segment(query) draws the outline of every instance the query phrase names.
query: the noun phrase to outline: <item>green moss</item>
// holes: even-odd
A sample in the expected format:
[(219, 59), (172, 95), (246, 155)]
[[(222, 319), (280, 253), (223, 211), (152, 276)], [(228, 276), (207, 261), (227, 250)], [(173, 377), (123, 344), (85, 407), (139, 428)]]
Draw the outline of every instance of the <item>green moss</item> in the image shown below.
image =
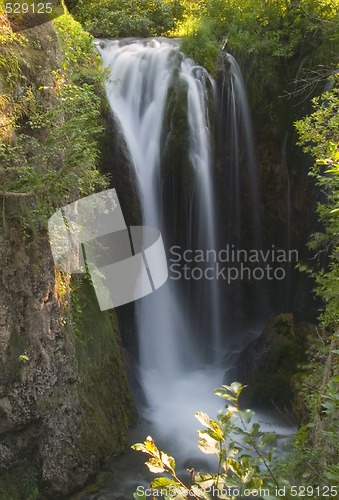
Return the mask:
[(20, 380), (23, 363), (20, 361), (19, 357), (25, 353), (28, 347), (28, 343), (26, 338), (21, 334), (14, 329), (11, 333), (6, 353), (6, 362), (0, 364), (0, 384), (10, 384), (14, 383), (19, 380)]
[(279, 338), (277, 342), (277, 346), (273, 349), (271, 354), (265, 365), (261, 367), (257, 380), (257, 385), (258, 389), (253, 396), (253, 400), (259, 404), (270, 405), (272, 402), (282, 407), (290, 406), (293, 397), (293, 393), (291, 383), (291, 378), (298, 369), (298, 365), (303, 359), (301, 348), (294, 340), (285, 337), (288, 331), (284, 328), (280, 333), (283, 338)]
[(165, 114), (166, 118), (163, 133), (163, 156), (161, 164), (163, 178), (172, 175), (176, 175), (181, 181), (184, 187), (192, 187), (193, 173), (189, 158), (189, 126), (187, 116), (187, 83), (177, 78), (178, 74), (174, 76), (169, 88)]
[(80, 281), (73, 281), (72, 301), (74, 337), (79, 373), (79, 395), (84, 413), (83, 422), (83, 432), (78, 444), (85, 454), (95, 455), (100, 460), (124, 450), (127, 442), (128, 426), (132, 423), (134, 416), (133, 405), (124, 371), (124, 367), (118, 329), (117, 319), (114, 312), (100, 311), (93, 287), (89, 279), (85, 278)]
[(244, 381), (248, 386), (248, 390), (244, 393), (252, 404), (263, 406), (272, 406), (272, 403), (282, 408), (291, 406), (295, 392), (294, 388), (295, 384), (292, 379), (300, 368), (300, 364), (305, 362), (305, 339), (302, 332), (305, 330), (294, 324), (294, 319), (292, 314), (279, 314), (270, 324), (259, 338), (250, 344), (249, 349), (246, 356), (251, 358), (251, 375), (245, 375), (250, 378)]
[(39, 497), (37, 473), (35, 467), (30, 464), (26, 464), (7, 472), (8, 471), (0, 473), (0, 500), (16, 500), (20, 499), (31, 500), (35, 500)]
[(102, 485), (99, 483), (96, 482), (91, 484), (86, 487), (86, 492), (90, 494), (94, 494), (98, 493)]
[(64, 392), (64, 388), (59, 386), (54, 386), (51, 394), (48, 394), (48, 398), (45, 396), (37, 396), (36, 403), (36, 409), (40, 415), (48, 412), (49, 413), (56, 411), (60, 405), (63, 401), (65, 396)]

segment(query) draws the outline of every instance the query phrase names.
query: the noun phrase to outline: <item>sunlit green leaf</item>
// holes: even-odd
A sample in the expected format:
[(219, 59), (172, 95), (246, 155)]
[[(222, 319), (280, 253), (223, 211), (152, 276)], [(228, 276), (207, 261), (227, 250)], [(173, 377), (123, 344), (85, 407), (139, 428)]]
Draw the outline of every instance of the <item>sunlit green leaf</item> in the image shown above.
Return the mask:
[(215, 482), (215, 477), (210, 474), (206, 473), (197, 473), (195, 476), (195, 481), (200, 484), (201, 484), (202, 487), (206, 489), (212, 486)]
[(146, 463), (147, 466), (151, 472), (156, 473), (160, 473), (165, 472), (166, 469), (165, 469), (160, 460), (154, 458), (150, 458)]
[(169, 478), (162, 477), (158, 477), (153, 480), (150, 484), (151, 488), (158, 489), (173, 488), (177, 488), (181, 485), (178, 482)]
[(202, 451), (207, 454), (218, 454), (220, 450), (220, 446), (218, 441), (210, 436), (207, 432), (208, 431), (198, 431), (199, 436), (200, 438), (198, 441), (198, 445), (201, 450)]
[(201, 412), (197, 412), (195, 415), (195, 416), (199, 422), (203, 425), (207, 427), (210, 427), (210, 417), (205, 413)]
[(242, 413), (245, 423), (249, 424), (250, 423), (252, 419), (255, 414), (255, 412), (249, 409), (248, 409), (243, 412)]
[(169, 456), (165, 453), (161, 452), (161, 459), (164, 464), (172, 471), (174, 472), (175, 468), (175, 461), (173, 457)]

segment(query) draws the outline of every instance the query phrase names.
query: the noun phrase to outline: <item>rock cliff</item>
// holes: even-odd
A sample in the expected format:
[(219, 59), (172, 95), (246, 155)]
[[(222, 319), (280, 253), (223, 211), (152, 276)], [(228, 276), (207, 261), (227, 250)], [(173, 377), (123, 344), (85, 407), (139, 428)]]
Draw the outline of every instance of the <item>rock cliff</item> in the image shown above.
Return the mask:
[[(0, 188), (0, 206), (2, 221), (0, 225), (0, 498), (12, 499), (63, 498), (80, 488), (97, 472), (105, 459), (122, 451), (126, 443), (128, 426), (133, 418), (134, 411), (126, 380), (118, 324), (115, 313), (100, 312), (90, 283), (84, 278), (71, 280), (71, 276), (58, 273), (54, 268), (45, 225), (33, 217), (38, 206), (36, 193), (4, 189), (4, 184)], [(1, 143), (15, 145), (19, 134), (26, 134), (42, 145), (48, 141), (48, 129), (30, 130), (30, 107), (23, 107), (20, 116), (17, 110), (28, 90), (35, 98), (35, 104), (46, 110), (53, 105), (53, 72), (58, 71), (63, 61), (61, 44), (56, 31), (50, 22), (25, 33), (26, 43), (15, 42), (6, 19), (2, 14), (0, 34), (5, 41), (0, 48), (0, 56), (9, 63), (16, 61), (17, 74), (13, 77), (2, 71), (0, 86), (6, 104), (0, 108), (2, 128)], [(57, 151), (54, 144), (54, 161), (62, 164), (65, 153)], [(11, 170), (1, 165), (0, 180), (4, 183)], [(35, 151), (26, 150), (25, 158), (29, 164)], [(43, 93), (37, 91), (43, 86), (47, 87)]]

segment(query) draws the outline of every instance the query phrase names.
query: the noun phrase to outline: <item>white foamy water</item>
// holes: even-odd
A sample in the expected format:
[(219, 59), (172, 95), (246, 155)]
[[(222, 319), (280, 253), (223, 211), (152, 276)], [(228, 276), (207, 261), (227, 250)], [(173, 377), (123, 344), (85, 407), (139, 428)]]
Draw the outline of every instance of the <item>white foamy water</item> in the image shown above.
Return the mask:
[[(105, 85), (111, 108), (125, 140), (138, 183), (144, 224), (157, 227), (166, 234), (163, 221), (160, 165), (162, 129), (165, 117), (167, 100), (170, 86), (180, 85), (186, 88), (187, 98), (187, 119), (189, 130), (189, 156), (195, 176), (193, 182), (199, 209), (196, 214), (191, 214), (197, 233), (194, 239), (207, 243), (210, 248), (216, 248), (216, 235), (211, 168), (210, 128), (207, 105), (209, 95), (213, 96), (214, 82), (205, 70), (181, 53), (176, 43), (161, 40), (123, 42), (119, 41), (100, 42), (98, 46), (105, 66), (110, 69), (110, 81)], [(139, 344), (141, 381), (149, 404), (147, 416), (160, 429), (172, 429), (173, 425), (185, 425), (185, 433), (190, 424), (184, 424), (181, 420), (187, 413), (187, 421), (201, 406), (202, 400), (208, 398), (213, 388), (221, 383), (221, 375), (218, 381), (212, 370), (201, 373), (196, 371), (201, 362), (197, 357), (199, 342), (190, 318), (179, 297), (176, 283), (169, 280), (161, 289), (136, 303)], [(205, 304), (210, 329), (205, 334), (216, 357), (221, 355), (219, 309), (217, 284), (210, 284), (210, 292)], [(187, 221), (187, 232), (193, 224)]]

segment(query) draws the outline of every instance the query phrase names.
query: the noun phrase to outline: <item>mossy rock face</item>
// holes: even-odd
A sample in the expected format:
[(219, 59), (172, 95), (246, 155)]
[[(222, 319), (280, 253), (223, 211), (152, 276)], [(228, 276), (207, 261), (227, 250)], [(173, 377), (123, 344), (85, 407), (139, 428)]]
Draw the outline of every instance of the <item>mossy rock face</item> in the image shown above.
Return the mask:
[(164, 235), (171, 241), (180, 241), (184, 246), (185, 225), (189, 212), (190, 200), (192, 200), (194, 179), (193, 169), (189, 159), (189, 128), (187, 112), (188, 105), (187, 100), (187, 83), (179, 78), (179, 70), (173, 77), (169, 87), (162, 131), (161, 140), (161, 157), (160, 162), (161, 166), (160, 175), (156, 182), (161, 186), (159, 190), (162, 197), (161, 201), (165, 222), (164, 226), (168, 229), (168, 235)]
[[(63, 498), (83, 487), (93, 478), (107, 458), (122, 451), (126, 443), (128, 426), (133, 417), (133, 408), (126, 381), (119, 332), (115, 315), (100, 310), (91, 286), (87, 281), (70, 291), (70, 277), (55, 270), (47, 235), (41, 224), (21, 215), (27, 212), (31, 214), (36, 208), (34, 194), (27, 196), (9, 194), (0, 198), (0, 210), (3, 215), (0, 227), (0, 499), (10, 499)], [(22, 81), (13, 80), (14, 91), (21, 96), (26, 80), (30, 83), (34, 92), (41, 86), (53, 86), (51, 71), (56, 70), (61, 59), (59, 40), (53, 27), (50, 23), (39, 27), (29, 34), (29, 45), (20, 47), (19, 59), (25, 61)], [(53, 105), (53, 92), (36, 92), (41, 97), (38, 103), (47, 108)], [(28, 119), (25, 114), (20, 124), (24, 132)], [(41, 130), (35, 132), (43, 140)]]
[(79, 440), (79, 448), (83, 450), (85, 454), (91, 453), (99, 462), (123, 451), (126, 447), (128, 426), (134, 421), (134, 408), (126, 378), (119, 329), (115, 311), (100, 311), (92, 284), (89, 279), (85, 279), (81, 284), (75, 295), (77, 306), (73, 310), (78, 311), (73, 318), (75, 329), (75, 347), (78, 364), (78, 381), (79, 395), (84, 416), (83, 423), (83, 433)]
[[(68, 494), (81, 488), (95, 475), (104, 461), (123, 450), (126, 445), (128, 427), (134, 416), (133, 406), (126, 380), (119, 332), (115, 313), (100, 312), (92, 286), (87, 280), (74, 287), (69, 296), (64, 282), (54, 276), (53, 263), (47, 241), (40, 239), (40, 243), (28, 256), (25, 241), (21, 239), (20, 222), (10, 219), (10, 231), (5, 243), (0, 229), (0, 261), (2, 272), (0, 276), (0, 343), (3, 348), (0, 352), (0, 498), (35, 498), (37, 488), (43, 498), (65, 498)], [(10, 265), (7, 257), (14, 247), (17, 251)]]
[[(169, 86), (161, 135), (161, 145), (160, 172), (158, 178), (154, 180), (159, 184), (159, 192), (162, 199), (158, 201), (163, 210), (164, 225), (169, 233), (165, 237), (170, 241), (188, 248), (197, 242), (187, 241), (188, 235), (188, 225), (193, 224), (190, 228), (191, 234), (198, 234), (197, 228), (193, 226), (195, 222), (192, 213), (199, 213), (201, 200), (199, 194), (197, 174), (191, 155), (190, 148), (191, 134), (190, 134), (188, 94), (189, 90), (188, 82), (182, 76), (179, 69), (181, 61), (179, 56), (178, 63), (178, 69), (174, 72)], [(207, 111), (212, 124), (214, 118), (212, 112), (212, 92), (207, 83), (207, 91), (210, 95)]]
[(3, 473), (0, 478), (0, 498), (4, 500), (16, 500), (20, 499), (35, 500), (39, 499), (39, 492), (37, 474), (34, 464), (26, 462), (9, 473), (7, 472)]
[[(22, 369), (24, 365), (30, 359), (24, 354), (28, 346), (27, 340), (17, 331), (13, 330), (10, 335), (7, 347), (6, 357), (7, 361), (5, 362), (0, 362), (0, 384), (9, 384), (14, 383), (21, 380)], [(1, 431), (1, 423), (0, 425), (0, 433)]]
[(188, 151), (189, 147), (189, 128), (187, 112), (188, 108), (187, 96), (188, 86), (184, 80), (180, 80), (178, 72), (173, 78), (169, 88), (165, 113), (165, 120), (162, 133), (162, 140), (163, 146), (162, 150), (161, 173), (163, 179), (176, 173), (181, 179), (183, 185), (189, 185), (193, 174), (190, 164)]
[(243, 394), (242, 402), (247, 405), (254, 406), (269, 406), (276, 405), (283, 408), (291, 405), (293, 394), (291, 383), (291, 379), (298, 369), (299, 364), (305, 361), (305, 349), (308, 335), (314, 333), (315, 326), (307, 323), (295, 324), (293, 314), (285, 313), (275, 317), (261, 335), (255, 340), (249, 343), (240, 354), (235, 373), (236, 379), (247, 386)]
[(116, 189), (125, 220), (127, 225), (138, 225), (142, 224), (142, 217), (139, 199), (137, 182), (131, 160), (122, 132), (110, 109), (106, 96), (102, 96), (102, 100), (101, 119), (104, 126), (104, 133), (101, 140), (100, 147), (100, 171), (109, 175), (110, 179), (110, 187)]

